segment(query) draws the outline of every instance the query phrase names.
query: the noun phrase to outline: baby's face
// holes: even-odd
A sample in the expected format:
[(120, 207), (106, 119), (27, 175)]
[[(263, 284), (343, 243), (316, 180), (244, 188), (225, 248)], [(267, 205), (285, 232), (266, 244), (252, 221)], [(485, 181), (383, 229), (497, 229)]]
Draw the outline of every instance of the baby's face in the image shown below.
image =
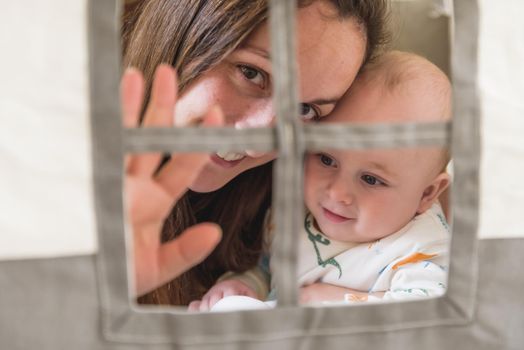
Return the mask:
[(434, 167), (430, 159), (440, 152), (436, 149), (397, 149), (389, 150), (342, 151), (338, 150), (309, 154), (306, 159), (305, 194), (306, 205), (315, 218), (317, 225), (326, 236), (335, 240), (351, 242), (368, 242), (376, 240), (395, 232), (407, 224), (425, 205), (424, 198), (426, 191), (431, 191), (431, 184), (436, 175)]
[[(306, 163), (305, 190), (305, 199), (306, 205), (315, 218), (320, 230), (329, 237), (340, 241), (367, 242), (382, 238), (398, 230), (408, 223), (417, 214), (427, 209), (429, 197), (441, 168), (442, 150), (437, 148), (406, 148), (400, 149), (353, 151), (331, 151), (308, 155)], [(441, 119), (441, 109), (434, 105), (434, 99), (423, 91), (415, 89), (396, 93), (388, 93), (371, 83), (367, 85), (361, 84), (357, 81), (352, 90), (343, 97), (332, 114), (323, 119), (322, 122), (353, 122), (380, 123), (403, 122)]]

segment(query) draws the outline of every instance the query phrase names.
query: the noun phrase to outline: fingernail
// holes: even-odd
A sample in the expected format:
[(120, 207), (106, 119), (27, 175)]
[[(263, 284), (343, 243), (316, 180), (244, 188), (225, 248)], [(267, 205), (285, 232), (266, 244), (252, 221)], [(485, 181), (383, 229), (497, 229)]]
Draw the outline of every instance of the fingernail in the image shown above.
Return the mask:
[(131, 66), (129, 66), (125, 69), (124, 74), (128, 74), (138, 72), (140, 71), (136, 68)]

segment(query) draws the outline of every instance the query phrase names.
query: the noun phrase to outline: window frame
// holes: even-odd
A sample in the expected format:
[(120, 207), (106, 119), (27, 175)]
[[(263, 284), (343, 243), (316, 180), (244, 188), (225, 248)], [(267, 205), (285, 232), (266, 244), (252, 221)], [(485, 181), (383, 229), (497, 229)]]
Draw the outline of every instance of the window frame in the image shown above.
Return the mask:
[[(120, 11), (122, 4), (117, 0), (90, 0), (89, 5), (89, 59), (95, 205), (99, 243), (97, 262), (100, 295), (102, 332), (108, 340), (148, 344), (167, 343), (186, 344), (220, 344), (243, 341), (263, 341), (321, 335), (339, 335), (447, 325), (465, 325), (473, 320), (477, 279), (477, 240), (480, 139), (479, 101), (476, 86), (477, 73), (478, 5), (476, 0), (455, 1), (455, 43), (452, 57), (454, 112), (453, 128), (449, 123), (357, 126), (323, 125), (303, 126), (295, 121), (297, 105), (295, 79), (276, 79), (276, 109), (283, 117), (275, 128), (235, 131), (230, 128), (217, 129), (212, 132), (191, 128), (174, 129), (122, 130), (118, 93), (121, 73), (120, 58)], [(293, 259), (282, 259), (286, 255), (297, 253), (293, 235), (277, 235), (276, 263), (283, 268), (276, 277), (279, 288), (279, 307), (272, 310), (249, 310), (227, 313), (181, 313), (172, 307), (152, 306), (136, 306), (131, 300), (129, 292), (128, 269), (133, 266), (126, 253), (131, 244), (126, 240), (122, 198), (123, 178), (123, 155), (128, 152), (153, 151), (209, 151), (219, 143), (260, 150), (274, 149), (280, 144), (279, 159), (276, 163), (274, 197), (276, 229), (285, 232), (297, 232), (296, 225), (302, 222), (302, 206), (293, 204), (302, 201), (302, 180), (301, 157), (306, 148), (345, 148), (422, 145), (444, 145), (451, 138), (454, 163), (453, 208), (453, 232), (450, 253), (449, 285), (445, 295), (438, 298), (397, 303), (352, 305), (349, 309), (345, 307), (298, 307), (296, 282), (288, 278), (295, 270)], [(282, 69), (294, 77), (293, 27), (294, 9), (290, 1), (271, 0), (272, 48), (282, 54), (276, 56), (275, 71)], [(198, 143), (190, 143), (195, 134), (199, 134)], [(278, 35), (283, 29), (289, 35)], [(292, 180), (295, 186), (284, 186)]]

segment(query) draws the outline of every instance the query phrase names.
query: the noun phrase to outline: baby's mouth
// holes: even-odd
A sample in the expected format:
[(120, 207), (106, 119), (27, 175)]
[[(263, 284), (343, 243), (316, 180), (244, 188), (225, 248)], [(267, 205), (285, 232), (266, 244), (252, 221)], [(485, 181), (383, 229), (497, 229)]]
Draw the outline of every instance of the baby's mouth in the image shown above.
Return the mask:
[(348, 222), (346, 221), (352, 220), (352, 218), (346, 217), (333, 212), (323, 207), (322, 209), (323, 211), (324, 216), (330, 221), (334, 223), (339, 223)]

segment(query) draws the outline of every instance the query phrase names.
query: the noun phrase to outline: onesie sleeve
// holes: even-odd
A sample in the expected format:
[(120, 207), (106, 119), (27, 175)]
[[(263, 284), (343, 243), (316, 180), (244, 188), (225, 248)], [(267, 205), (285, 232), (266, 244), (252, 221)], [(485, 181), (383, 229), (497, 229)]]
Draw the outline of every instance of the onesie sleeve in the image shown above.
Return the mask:
[(384, 277), (389, 280), (389, 286), (385, 290), (383, 300), (390, 301), (443, 296), (447, 287), (449, 248), (449, 228), (439, 205), (435, 204), (432, 208), (425, 213), (417, 217), (409, 231), (404, 234), (403, 238), (406, 243), (413, 242), (412, 249), (410, 244), (405, 245), (409, 253), (401, 255), (387, 266), (387, 272)]
[(426, 260), (408, 264), (398, 268), (396, 272), (392, 276), (390, 288), (385, 293), (383, 297), (384, 301), (388, 300), (390, 301), (412, 299), (432, 297), (437, 297), (442, 295), (446, 292), (447, 276), (447, 272), (445, 268), (439, 264), (430, 260)]

